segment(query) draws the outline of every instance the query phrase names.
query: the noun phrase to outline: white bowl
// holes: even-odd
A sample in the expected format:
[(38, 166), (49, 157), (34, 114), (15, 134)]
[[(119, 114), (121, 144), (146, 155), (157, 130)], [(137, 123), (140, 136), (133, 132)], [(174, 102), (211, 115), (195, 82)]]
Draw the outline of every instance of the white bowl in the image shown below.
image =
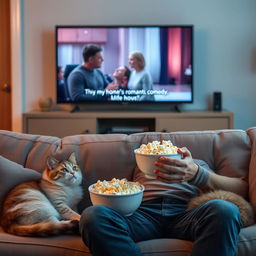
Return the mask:
[[(128, 216), (132, 215), (135, 210), (140, 206), (142, 200), (144, 188), (144, 186), (140, 184), (141, 188), (141, 191), (131, 194), (123, 194), (119, 195), (107, 194), (102, 194), (92, 191), (92, 189), (95, 184), (91, 184), (88, 189), (90, 194), (90, 198), (93, 205), (102, 205), (110, 207), (122, 214), (126, 216)], [(133, 183), (135, 182), (130, 182)]]
[(134, 150), (136, 162), (139, 169), (144, 173), (147, 178), (151, 178), (151, 179), (156, 177), (155, 173), (152, 171), (155, 169), (159, 169), (163, 171), (163, 172), (165, 171), (160, 168), (155, 166), (154, 164), (158, 159), (159, 157), (163, 156), (168, 157), (181, 159), (182, 157), (182, 155), (177, 153), (169, 154), (144, 154), (137, 152), (137, 149)]

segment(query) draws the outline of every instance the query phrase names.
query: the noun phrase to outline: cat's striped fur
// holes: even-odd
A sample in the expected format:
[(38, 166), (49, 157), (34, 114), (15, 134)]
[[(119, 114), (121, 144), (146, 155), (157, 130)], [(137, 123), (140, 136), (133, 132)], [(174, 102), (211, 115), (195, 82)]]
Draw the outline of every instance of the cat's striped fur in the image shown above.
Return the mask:
[(17, 186), (9, 192), (4, 202), (1, 219), (1, 225), (6, 232), (16, 235), (25, 236), (44, 236), (60, 234), (69, 231), (76, 230), (81, 216), (75, 211), (78, 203), (82, 197), (82, 187), (81, 189), (82, 176), (81, 172), (76, 162), (75, 153), (73, 152), (68, 159), (61, 162), (50, 156), (47, 160), (47, 166), (43, 173), (42, 177), (39, 181), (35, 181), (23, 183)]

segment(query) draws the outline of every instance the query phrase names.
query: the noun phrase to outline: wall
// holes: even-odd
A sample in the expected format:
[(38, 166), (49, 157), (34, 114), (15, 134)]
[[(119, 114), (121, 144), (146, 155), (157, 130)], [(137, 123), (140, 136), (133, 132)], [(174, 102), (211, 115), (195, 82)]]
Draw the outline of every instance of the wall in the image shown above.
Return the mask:
[(223, 91), (223, 107), (228, 110), (234, 112), (235, 121), (234, 128), (245, 129), (256, 125), (256, 117), (255, 113), (256, 105), (256, 24), (255, 20), (256, 6), (256, 0), (163, 0), (131, 0), (127, 1), (113, 0), (43, 0), (21, 0), (23, 11), (22, 15), (23, 27), (23, 58), (21, 62), (24, 64), (22, 81), (26, 84), (22, 93), (23, 111), (30, 111), (38, 108), (38, 100), (40, 96), (50, 96), (55, 100), (55, 58), (54, 25), (136, 24), (194, 24), (195, 31), (194, 38), (194, 103), (183, 105), (184, 110), (200, 110), (208, 108), (209, 101), (214, 91)]

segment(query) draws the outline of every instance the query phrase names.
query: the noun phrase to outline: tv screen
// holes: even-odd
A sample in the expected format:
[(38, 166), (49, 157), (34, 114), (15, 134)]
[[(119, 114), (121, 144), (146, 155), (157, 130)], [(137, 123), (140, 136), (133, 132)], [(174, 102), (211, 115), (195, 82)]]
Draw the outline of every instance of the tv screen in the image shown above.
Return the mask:
[(193, 26), (188, 26), (56, 26), (56, 71), (57, 103), (91, 103), (95, 102), (100, 103), (160, 103), (193, 103)]

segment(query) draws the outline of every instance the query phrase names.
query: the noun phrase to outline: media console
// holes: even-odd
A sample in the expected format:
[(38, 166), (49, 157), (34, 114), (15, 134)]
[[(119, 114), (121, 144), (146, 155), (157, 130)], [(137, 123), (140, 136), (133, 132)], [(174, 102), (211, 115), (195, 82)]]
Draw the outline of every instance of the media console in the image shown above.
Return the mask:
[(61, 111), (52, 111), (48, 112), (31, 112), (23, 114), (23, 132), (33, 134), (48, 135), (61, 137), (78, 134), (115, 133), (124, 133), (128, 134), (138, 132), (157, 131), (162, 132), (200, 130), (206, 130), (229, 129), (233, 128), (233, 113), (225, 111), (218, 112), (210, 111), (172, 112), (113, 112), (92, 112), (80, 112), (72, 113)]

